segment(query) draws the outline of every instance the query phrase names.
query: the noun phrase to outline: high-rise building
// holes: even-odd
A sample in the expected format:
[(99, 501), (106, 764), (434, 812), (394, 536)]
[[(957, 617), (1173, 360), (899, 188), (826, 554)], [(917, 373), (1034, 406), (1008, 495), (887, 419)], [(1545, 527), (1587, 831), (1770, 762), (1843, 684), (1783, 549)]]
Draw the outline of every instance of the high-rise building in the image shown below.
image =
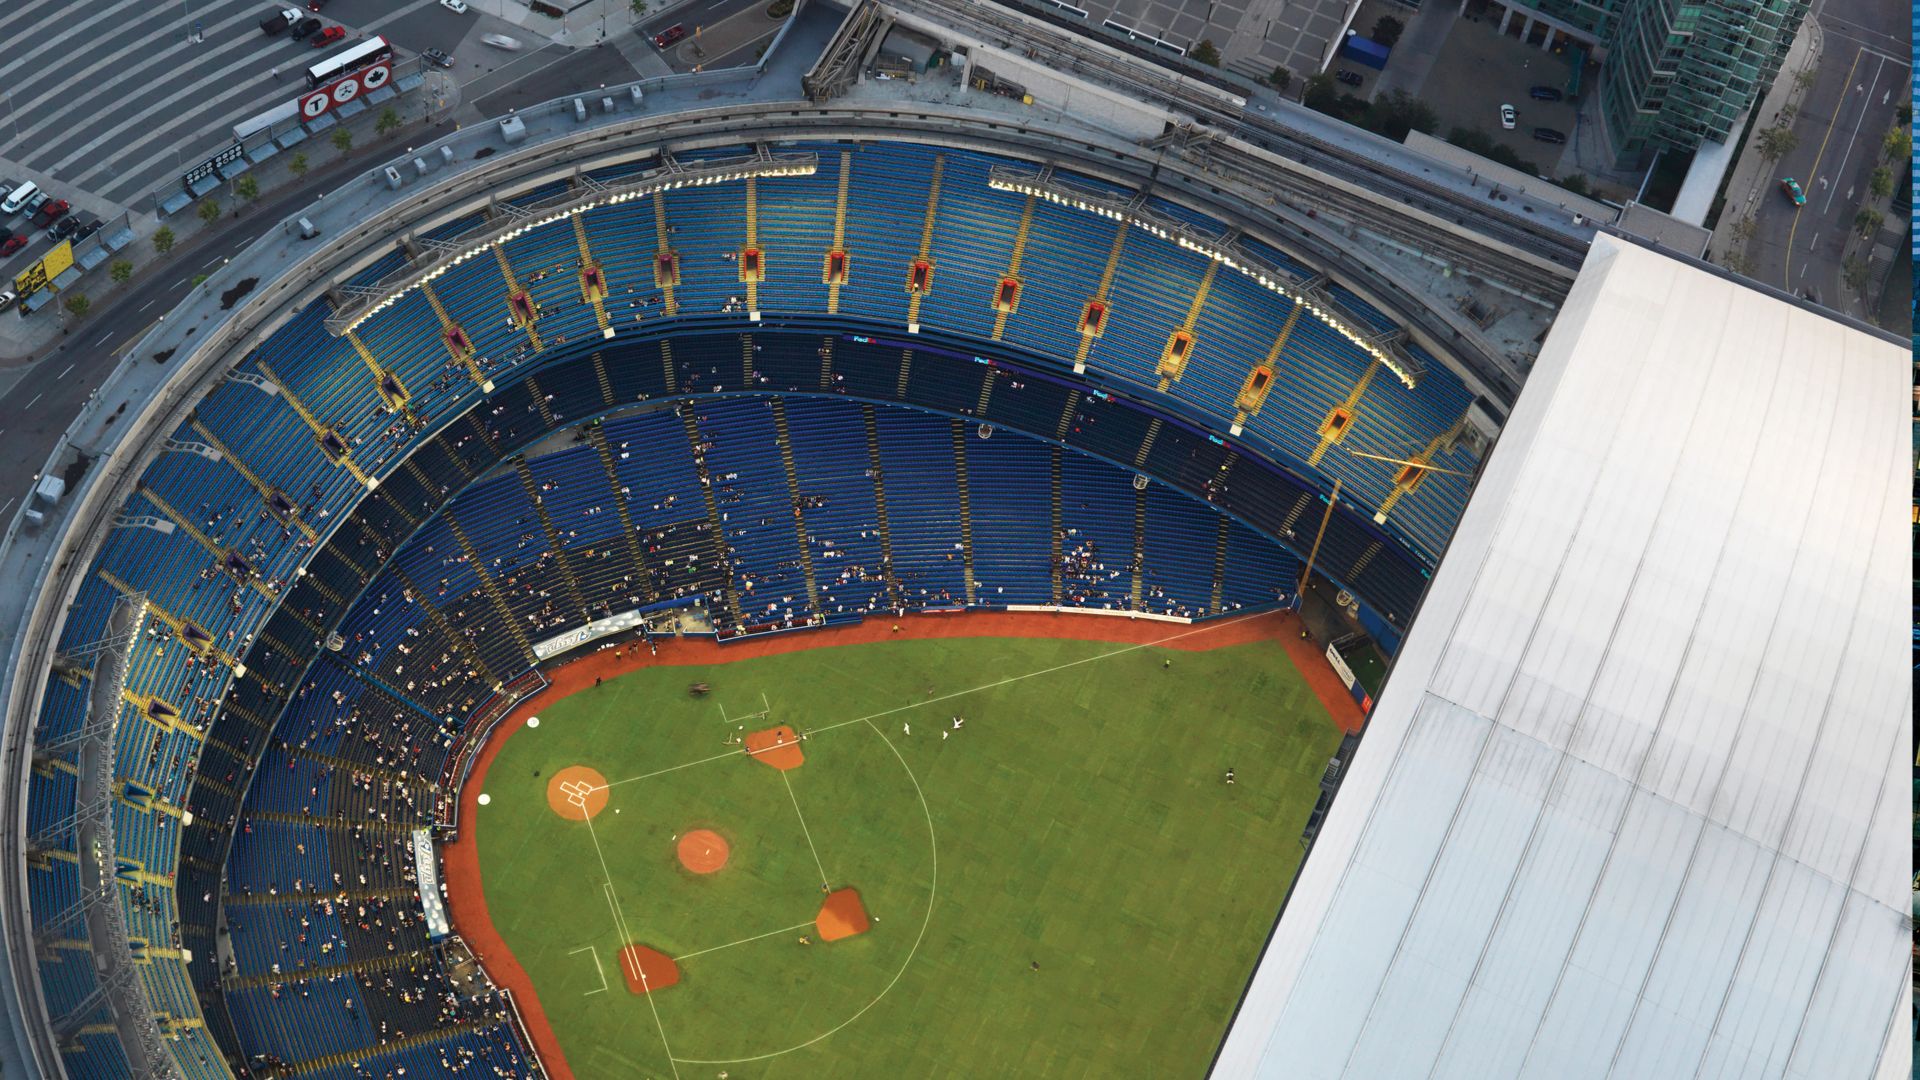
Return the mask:
[(1693, 150), (1704, 140), (1724, 141), (1734, 136), (1741, 117), (1769, 88), (1809, 7), (1808, 0), (1621, 0), (1601, 79), (1603, 112), (1616, 153), (1631, 154), (1648, 147)]
[(1695, 150), (1703, 140), (1723, 141), (1735, 136), (1740, 116), (1764, 94), (1778, 70), (1808, 9), (1810, 0), (1513, 0), (1506, 5), (1505, 9), (1500, 24), (1504, 33), (1518, 19), (1522, 39), (1549, 45), (1567, 44), (1591, 47), (1601, 64), (1602, 113), (1616, 156), (1627, 160), (1653, 149)]

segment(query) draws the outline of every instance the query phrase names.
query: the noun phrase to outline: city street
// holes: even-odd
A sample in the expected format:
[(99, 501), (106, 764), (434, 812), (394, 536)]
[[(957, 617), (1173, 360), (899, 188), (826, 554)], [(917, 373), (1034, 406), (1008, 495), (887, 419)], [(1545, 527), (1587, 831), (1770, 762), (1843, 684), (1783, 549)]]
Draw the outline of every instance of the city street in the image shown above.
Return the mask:
[[(1863, 203), (1869, 202), (1868, 177), (1883, 162), (1882, 140), (1898, 122), (1897, 109), (1907, 101), (1911, 62), (1905, 42), (1867, 24), (1904, 28), (1908, 12), (1883, 0), (1845, 4), (1844, 15), (1829, 15), (1830, 5), (1814, 9), (1820, 24), (1820, 54), (1814, 83), (1803, 93), (1792, 127), (1798, 144), (1748, 190), (1729, 192), (1724, 222), (1752, 207), (1756, 230), (1747, 247), (1753, 278), (1813, 299), (1847, 314), (1864, 317), (1870, 314), (1843, 284), (1843, 263), (1850, 251), (1863, 260), (1853, 222)], [(1777, 185), (1784, 176), (1798, 180), (1806, 193), (1806, 206), (1796, 208)], [(1896, 234), (1905, 232), (1904, 222), (1888, 221), (1882, 228)], [(1771, 126), (1772, 117), (1762, 116), (1755, 132)]]

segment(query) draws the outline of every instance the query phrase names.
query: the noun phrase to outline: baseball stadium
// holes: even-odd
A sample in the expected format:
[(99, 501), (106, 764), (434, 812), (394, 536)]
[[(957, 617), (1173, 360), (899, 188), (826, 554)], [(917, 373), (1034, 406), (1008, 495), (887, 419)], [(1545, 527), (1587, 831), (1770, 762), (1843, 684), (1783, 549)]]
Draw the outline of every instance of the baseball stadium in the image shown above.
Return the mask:
[[(803, 2), (755, 67), (666, 77), (524, 109), (367, 171), (247, 251), (135, 347), (42, 472), (65, 482), (10, 524), (4, 884), (6, 1074), (48, 1078), (1591, 1077), (1906, 1075), (1911, 968), (1902, 813), (1911, 748), (1903, 604), (1907, 344), (1699, 262), (1627, 227), (1462, 195), (1387, 147), (1348, 147), (1252, 114), (1229, 81), (1158, 64), (1009, 4)], [(883, 43), (909, 30), (939, 57), (913, 79), (873, 78)], [(1468, 278), (1509, 310), (1485, 319), (1456, 291)]]

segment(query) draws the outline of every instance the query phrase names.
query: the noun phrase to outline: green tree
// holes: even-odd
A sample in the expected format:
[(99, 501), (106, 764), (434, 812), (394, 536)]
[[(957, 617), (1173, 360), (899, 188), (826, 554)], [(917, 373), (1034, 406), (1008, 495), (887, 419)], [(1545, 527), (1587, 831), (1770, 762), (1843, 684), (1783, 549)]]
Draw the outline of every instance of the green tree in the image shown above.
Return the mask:
[(1869, 192), (1876, 199), (1886, 198), (1892, 191), (1893, 178), (1890, 170), (1883, 165), (1874, 169), (1869, 178)]
[(132, 277), (133, 267), (131, 261), (120, 259), (111, 263), (109, 272), (112, 280), (117, 283), (123, 283)]
[(1897, 108), (1896, 122), (1899, 127), (1904, 129), (1912, 126), (1913, 110), (1910, 103), (1903, 103)]
[(638, 15), (645, 14), (649, 9), (649, 0), (630, 0), (630, 9), (633, 14)]
[(258, 180), (251, 172), (241, 176), (235, 183), (235, 194), (244, 201), (251, 202), (257, 199), (260, 193)]
[(768, 15), (772, 18), (784, 18), (792, 13), (794, 6), (794, 0), (773, 0), (768, 9)]
[(1798, 142), (1797, 135), (1789, 128), (1776, 126), (1761, 131), (1757, 137), (1757, 145), (1763, 157), (1769, 161), (1778, 161), (1795, 148)]
[(332, 145), (339, 151), (344, 154), (351, 150), (353, 143), (353, 138), (350, 130), (343, 126), (337, 126), (331, 138)]
[(1576, 195), (1586, 196), (1591, 194), (1591, 188), (1587, 177), (1583, 174), (1573, 173), (1563, 177), (1558, 182), (1559, 186)]
[(1804, 91), (1812, 86), (1817, 77), (1815, 69), (1809, 67), (1801, 70), (1794, 75), (1793, 80), (1795, 88)]
[(1752, 239), (1758, 226), (1753, 215), (1750, 213), (1735, 220), (1728, 225), (1729, 235), (1739, 243), (1744, 244)]
[(1738, 274), (1751, 276), (1753, 265), (1751, 257), (1743, 252), (1728, 252), (1721, 258), (1721, 264), (1727, 269)]
[(1401, 90), (1396, 90), (1377, 99), (1369, 106), (1362, 126), (1398, 141), (1403, 140), (1411, 129), (1431, 134), (1437, 126), (1438, 119), (1433, 109), (1424, 102)]
[(1310, 77), (1305, 84), (1303, 103), (1309, 108), (1331, 115), (1339, 116), (1339, 94), (1337, 82), (1331, 74), (1322, 73)]
[(1381, 16), (1374, 24), (1370, 34), (1371, 39), (1386, 48), (1391, 49), (1401, 37), (1405, 29), (1405, 24), (1391, 15)]
[(170, 252), (175, 243), (175, 236), (170, 227), (162, 226), (157, 229), (152, 238), (152, 242), (158, 254), (164, 255)]
[(1221, 58), (1217, 48), (1211, 40), (1203, 39), (1187, 54), (1189, 58), (1200, 64), (1218, 67)]
[(1283, 65), (1277, 65), (1269, 78), (1269, 82), (1278, 90), (1284, 92), (1290, 87), (1292, 76), (1290, 69)]
[(390, 134), (401, 126), (401, 118), (396, 109), (391, 106), (386, 106), (379, 114), (376, 120), (376, 132), (382, 136)]
[(1888, 161), (1896, 163), (1908, 159), (1912, 152), (1912, 134), (1908, 128), (1902, 126), (1889, 129), (1883, 140), (1883, 152)]
[(90, 301), (84, 293), (73, 293), (66, 296), (63, 302), (64, 307), (77, 319), (84, 318), (90, 308)]
[(204, 199), (199, 206), (198, 215), (204, 222), (211, 223), (221, 216), (222, 210), (215, 199)]
[(1870, 267), (1865, 261), (1855, 258), (1848, 258), (1843, 261), (1843, 280), (1848, 287), (1857, 293), (1864, 291), (1870, 281)]
[(1869, 208), (1863, 208), (1855, 214), (1854, 225), (1863, 238), (1871, 238), (1880, 228), (1884, 222), (1884, 216), (1880, 211)]
[(288, 170), (296, 177), (304, 177), (308, 171), (310, 167), (307, 157), (302, 151), (294, 154), (288, 161)]

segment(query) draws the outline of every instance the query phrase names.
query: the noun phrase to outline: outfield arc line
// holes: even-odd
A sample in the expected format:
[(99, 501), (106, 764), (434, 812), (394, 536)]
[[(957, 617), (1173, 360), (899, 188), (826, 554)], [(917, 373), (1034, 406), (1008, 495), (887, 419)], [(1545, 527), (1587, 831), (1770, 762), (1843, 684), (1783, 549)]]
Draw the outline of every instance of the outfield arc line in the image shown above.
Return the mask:
[[(1265, 610), (1232, 618), (1209, 622), (1202, 626), (1151, 641), (1127, 645), (1114, 650), (937, 696), (863, 716), (810, 729), (808, 736), (857, 724), (864, 723), (956, 698), (1152, 647), (1271, 615), (1271, 611)], [(592, 790), (598, 791), (659, 776), (679, 770), (734, 757), (739, 751), (729, 751), (608, 783)], [(755, 751), (746, 751), (751, 756), (755, 756)]]
[[(614, 919), (616, 932), (623, 943), (621, 950), (623, 954), (634, 942), (619, 906), (616, 890), (592, 824), (592, 814), (585, 818), (597, 859), (605, 876), (605, 887)], [(670, 1068), (675, 1080), (679, 1080), (677, 1060), (673, 1055), (653, 994), (649, 992), (643, 995), (647, 1000), (663, 1044), (663, 1049), (669, 1058)], [(634, 966), (644, 989), (649, 990), (644, 970), (635, 959)]]
[(867, 720), (868, 725), (895, 756), (913, 784), (927, 824), (930, 856), (930, 871), (927, 909), (920, 929), (906, 959), (882, 991), (858, 1011), (834, 1027), (806, 1041), (787, 1048), (749, 1057), (729, 1059), (674, 1059), (692, 1065), (729, 1065), (765, 1060), (803, 1049), (830, 1037), (852, 1024), (886, 997), (909, 969), (930, 927), (937, 900), (938, 868), (937, 833), (925, 795), (916, 775), (891, 738), (875, 724)]
[(772, 931), (679, 956), (672, 958), (676, 964), (688, 959), (743, 944), (814, 926), (815, 922), (811, 920), (797, 925)]
[(823, 888), (829, 884), (829, 880), (802, 812), (785, 770), (779, 772), (793, 805), (819, 872)]

